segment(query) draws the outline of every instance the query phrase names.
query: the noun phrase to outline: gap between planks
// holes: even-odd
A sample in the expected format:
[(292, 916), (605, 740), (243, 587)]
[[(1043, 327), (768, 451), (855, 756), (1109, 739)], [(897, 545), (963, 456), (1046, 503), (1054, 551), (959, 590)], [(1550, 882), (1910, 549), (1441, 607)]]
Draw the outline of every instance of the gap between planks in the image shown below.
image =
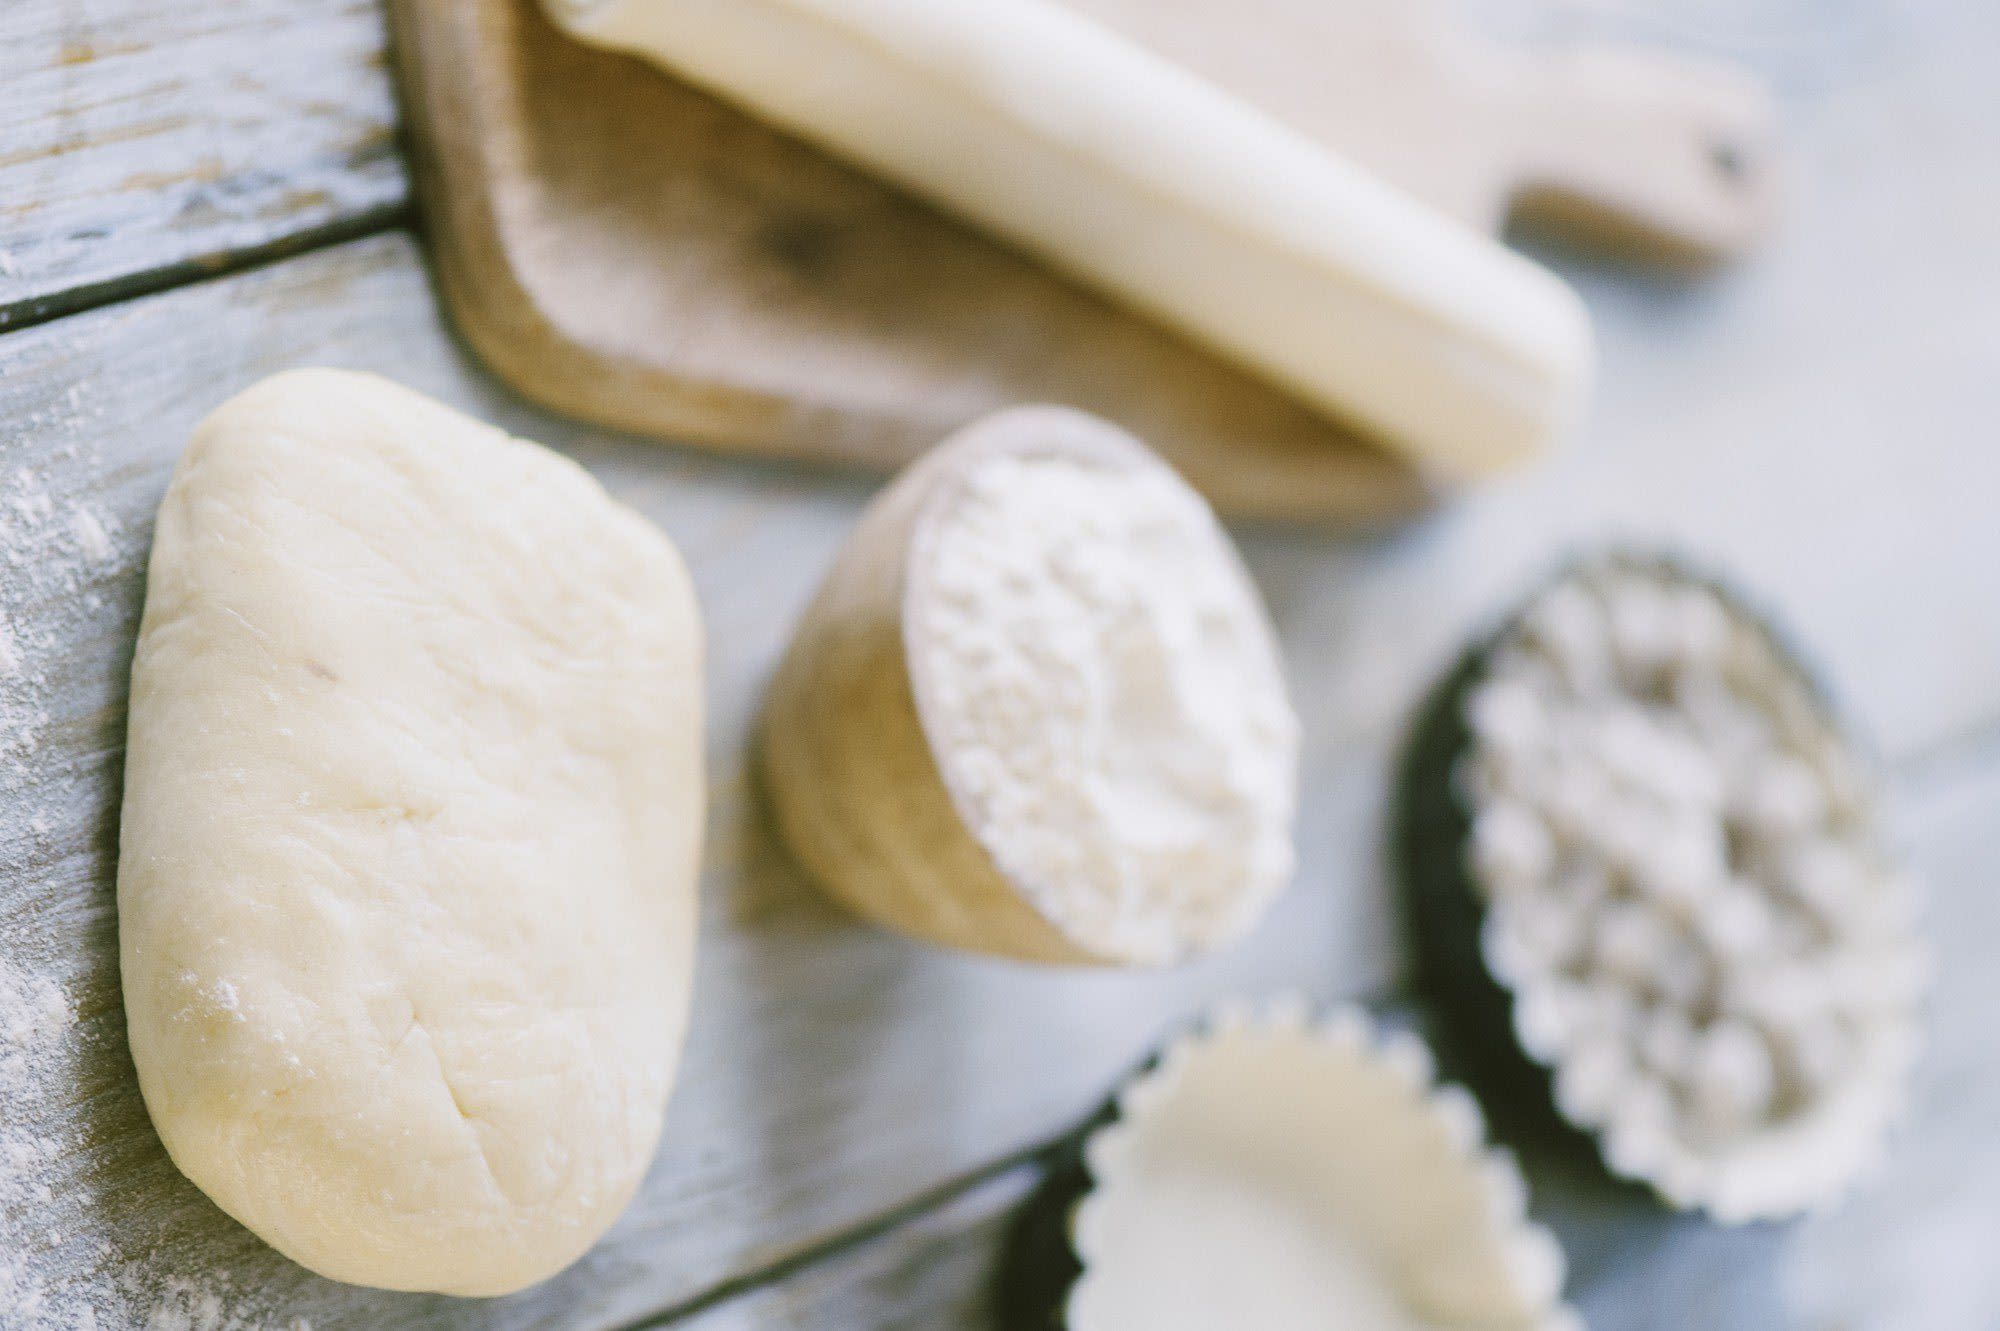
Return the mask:
[(862, 1249), (952, 1205), (971, 1194), (1005, 1178), (1013, 1180), (1019, 1193), (1026, 1196), (1041, 1179), (1050, 1158), (1075, 1136), (1074, 1130), (1045, 1144), (1012, 1153), (940, 1183), (871, 1218), (801, 1248), (769, 1264), (729, 1278), (695, 1296), (617, 1326), (609, 1331), (650, 1331), (721, 1309), (725, 1305)]
[[(859, 1255), (865, 1250), (982, 1193), (1005, 1194), (1004, 1205), (991, 1199), (974, 1209), (984, 1212), (998, 1205), (1001, 1218), (1010, 1219), (1015, 1209), (1030, 1203), (1053, 1168), (1066, 1161), (1108, 1109), (1108, 1099), (1087, 1108), (1072, 1125), (1038, 1143), (1002, 1154), (927, 1188), (869, 1218), (797, 1247), (781, 1258), (729, 1278), (697, 1294), (611, 1328), (606, 1331), (652, 1331), (726, 1309), (729, 1305), (826, 1265)], [(1404, 990), (1394, 984), (1378, 991), (1350, 996), (1338, 1004), (1363, 1007), (1385, 1029), (1422, 1025), (1422, 1007)], [(1133, 1066), (1138, 1068), (1154, 1051), (1137, 1051)]]
[(35, 295), (0, 307), (0, 336), (108, 306), (168, 292), (185, 285), (238, 275), (307, 254), (413, 224), (414, 211), (407, 199), (280, 236), (259, 244), (187, 258), (163, 266)]
[[(718, 1316), (723, 1326), (737, 1326), (733, 1312), (756, 1316), (757, 1298), (790, 1279), (846, 1263), (861, 1263), (874, 1250), (896, 1257), (893, 1245), (911, 1234), (910, 1243), (923, 1250), (1002, 1243), (1024, 1207), (1033, 1207), (1051, 1170), (1066, 1162), (1096, 1114), (1041, 1144), (1009, 1153), (918, 1194), (871, 1219), (796, 1250), (783, 1259), (720, 1283), (699, 1295), (618, 1326), (614, 1331), (649, 1331)], [(1927, 828), (1952, 820), (1952, 806), (1961, 799), (2000, 793), (2000, 716), (1964, 734), (1913, 753), (1884, 770), (1886, 781), (1899, 798), (1893, 826)], [(1429, 1002), (1406, 986), (1393, 986), (1379, 994), (1354, 998), (1385, 1024), (1422, 1026)], [(1741, 1253), (1752, 1266), (1778, 1260), (1771, 1231)], [(1001, 1325), (995, 1292), (985, 1287), (962, 1291), (968, 1300)], [(979, 1269), (1005, 1272), (1006, 1255), (989, 1252)], [(1678, 1223), (1664, 1212), (1650, 1218), (1654, 1228)], [(851, 1272), (833, 1276), (834, 1293), (855, 1278)], [(1927, 858), (1918, 848), (1905, 848), (1913, 864)], [(816, 1295), (808, 1295), (802, 1307), (814, 1307)], [(936, 1232), (920, 1233), (926, 1222)]]

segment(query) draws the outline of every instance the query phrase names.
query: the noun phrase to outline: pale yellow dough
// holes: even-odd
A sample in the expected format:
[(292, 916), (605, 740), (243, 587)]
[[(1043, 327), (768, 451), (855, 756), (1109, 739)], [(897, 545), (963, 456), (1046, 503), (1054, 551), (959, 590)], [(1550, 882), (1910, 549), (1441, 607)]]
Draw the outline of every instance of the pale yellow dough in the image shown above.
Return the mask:
[(586, 1250), (622, 1211), (651, 1161), (678, 1057), (688, 1007), (703, 796), (699, 616), (685, 569), (668, 541), (571, 463), (374, 376), (310, 369), (268, 379), (222, 406), (198, 428), (162, 503), (133, 675), (118, 905), (131, 1048), (153, 1121), (178, 1166), (225, 1210), (296, 1261), (335, 1279), (396, 1289), (499, 1295), (553, 1274)]

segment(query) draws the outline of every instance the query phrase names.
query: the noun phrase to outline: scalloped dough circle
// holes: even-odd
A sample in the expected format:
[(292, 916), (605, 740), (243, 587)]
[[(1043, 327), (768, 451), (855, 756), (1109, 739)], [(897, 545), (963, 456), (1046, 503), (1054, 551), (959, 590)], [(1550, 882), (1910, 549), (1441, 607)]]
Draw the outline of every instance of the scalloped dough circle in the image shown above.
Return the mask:
[(1552, 1237), (1524, 1217), (1525, 1188), (1509, 1157), (1483, 1147), (1483, 1120), (1468, 1094), (1432, 1084), (1428, 1052), (1411, 1036), (1371, 1039), (1365, 1019), (1349, 1010), (1316, 1027), (1296, 1013), (1282, 1012), (1224, 1018), (1213, 1031), (1182, 1040), (1120, 1097), (1120, 1119), (1091, 1138), (1085, 1152), (1096, 1186), (1076, 1212), (1073, 1240), (1084, 1270), (1067, 1304), (1070, 1331), (1209, 1329), (1230, 1326), (1286, 1331), (1559, 1331), (1581, 1325), (1559, 1297), (1565, 1263)]
[(503, 1294), (555, 1273), (587, 1249), (621, 1212), (651, 1162), (688, 1010), (701, 805), (700, 624), (686, 571), (668, 541), (571, 463), (375, 377), (319, 370), (278, 375), (233, 398), (200, 425), (162, 501), (133, 676), (119, 887), (122, 973), (132, 1051), (149, 1112), (176, 1164), (220, 1206), (284, 1253), (321, 1274), (358, 1284), (469, 1295)]

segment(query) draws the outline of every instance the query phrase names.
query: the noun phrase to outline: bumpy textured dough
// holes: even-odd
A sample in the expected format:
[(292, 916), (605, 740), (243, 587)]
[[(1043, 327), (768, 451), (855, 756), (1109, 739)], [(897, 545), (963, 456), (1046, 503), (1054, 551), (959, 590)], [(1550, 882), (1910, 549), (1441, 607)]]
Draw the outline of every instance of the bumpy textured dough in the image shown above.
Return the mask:
[(327, 1277), (389, 1288), (490, 1296), (550, 1276), (586, 1250), (627, 1204), (653, 1154), (686, 1022), (702, 805), (699, 618), (685, 569), (668, 541), (571, 463), (374, 376), (310, 369), (270, 378), (223, 405), (199, 427), (162, 502), (133, 677), (118, 901), (131, 1048), (151, 1115), (174, 1160), (214, 1201), (281, 1251)]

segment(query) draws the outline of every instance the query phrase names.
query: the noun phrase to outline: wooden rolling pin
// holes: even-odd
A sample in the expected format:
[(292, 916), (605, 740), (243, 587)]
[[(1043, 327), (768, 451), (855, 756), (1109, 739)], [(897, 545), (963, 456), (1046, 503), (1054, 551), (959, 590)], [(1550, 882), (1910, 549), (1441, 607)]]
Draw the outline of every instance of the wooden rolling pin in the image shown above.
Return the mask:
[(637, 53), (927, 197), (1183, 330), (1333, 415), (1359, 424), (1414, 460), (1447, 476), (1479, 476), (1530, 459), (1559, 438), (1581, 412), (1594, 360), (1587, 316), (1575, 294), (1554, 275), (1338, 157), (1260, 110), (1085, 17), (1046, 0), (988, 0), (977, 6), (903, 0), (546, 0), (557, 20), (581, 38)]

